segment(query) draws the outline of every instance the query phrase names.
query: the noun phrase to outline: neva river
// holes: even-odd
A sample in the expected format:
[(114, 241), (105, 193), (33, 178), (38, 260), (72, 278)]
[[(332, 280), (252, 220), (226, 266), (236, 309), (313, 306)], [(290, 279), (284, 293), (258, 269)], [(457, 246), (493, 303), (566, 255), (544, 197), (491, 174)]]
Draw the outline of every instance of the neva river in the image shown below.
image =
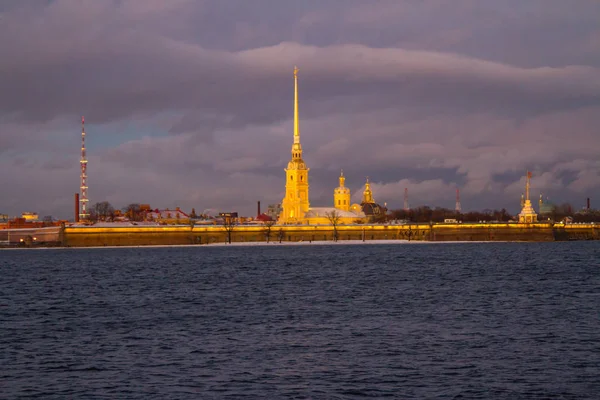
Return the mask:
[(137, 398), (141, 399), (268, 398), (358, 399), (368, 397), (467, 399), (573, 399), (598, 398), (600, 391), (600, 242), (557, 243), (393, 244), (215, 247), (25, 250), (0, 250), (0, 398)]

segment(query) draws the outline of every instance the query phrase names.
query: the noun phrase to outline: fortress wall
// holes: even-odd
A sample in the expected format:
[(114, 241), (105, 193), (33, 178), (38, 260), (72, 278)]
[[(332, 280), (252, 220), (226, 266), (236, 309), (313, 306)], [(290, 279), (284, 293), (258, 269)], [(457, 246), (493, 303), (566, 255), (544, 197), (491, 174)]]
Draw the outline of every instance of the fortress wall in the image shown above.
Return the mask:
[[(408, 224), (406, 225), (342, 225), (335, 227), (324, 225), (311, 226), (303, 225), (272, 226), (268, 235), (271, 242), (333, 241), (335, 232), (338, 240), (404, 240), (435, 241), (544, 241), (567, 240), (600, 240), (598, 225), (591, 225), (511, 224)], [(228, 241), (228, 232), (224, 226), (178, 226), (160, 227), (156, 226), (136, 227), (65, 227), (63, 245), (75, 247), (98, 246), (186, 245), (195, 244), (224, 243)], [(269, 229), (263, 226), (236, 226), (231, 232), (231, 242), (266, 242)]]
[(443, 224), (433, 225), (432, 241), (554, 241), (555, 239), (551, 224), (520, 224)]
[(18, 244), (22, 241), (28, 245), (35, 243), (42, 245), (60, 245), (62, 241), (61, 232), (61, 228), (57, 226), (51, 227), (35, 228), (13, 229), (8, 229), (0, 230), (0, 239), (8, 243), (9, 239), (11, 244)]
[(555, 240), (600, 240), (600, 225), (592, 224), (556, 224), (553, 229)]
[[(228, 241), (228, 231), (222, 226), (196, 226), (192, 228), (188, 226), (156, 227), (113, 227), (109, 228), (93, 227), (71, 227), (65, 228), (64, 237), (64, 245), (75, 247), (102, 246), (170, 245), (224, 243)], [(338, 240), (429, 240), (430, 234), (430, 225), (414, 225), (410, 227), (406, 225), (341, 225), (336, 228)], [(334, 227), (325, 225), (317, 226), (288, 225), (290, 226), (274, 226), (270, 228), (269, 241), (293, 242), (306, 241), (328, 241), (334, 239)], [(231, 232), (231, 242), (266, 242), (268, 229), (262, 226), (237, 226)]]

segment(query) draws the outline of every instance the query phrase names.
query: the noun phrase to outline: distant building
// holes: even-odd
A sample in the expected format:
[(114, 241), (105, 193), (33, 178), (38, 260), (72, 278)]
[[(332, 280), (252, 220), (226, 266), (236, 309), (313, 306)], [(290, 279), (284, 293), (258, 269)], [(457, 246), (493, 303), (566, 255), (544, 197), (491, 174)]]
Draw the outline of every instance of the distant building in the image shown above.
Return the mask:
[(6, 214), (0, 214), (0, 222), (7, 222), (9, 218), (10, 217)]
[(274, 218), (269, 215), (265, 213), (261, 213), (263, 214), (258, 215), (255, 219), (257, 222), (262, 223), (274, 222), (276, 218)]
[[(286, 167), (285, 195), (281, 203), (281, 209), (277, 215), (279, 224), (322, 224), (333, 225), (365, 222), (368, 218), (374, 218), (384, 212), (383, 208), (373, 201), (370, 185), (367, 181), (363, 203), (350, 205), (350, 191), (344, 184), (345, 178), (342, 171), (340, 178), (340, 186), (334, 190), (333, 207), (311, 207), (309, 199), (309, 169), (303, 159), (303, 152), (300, 140), (299, 118), (298, 111), (298, 69), (294, 67), (294, 105), (293, 142), (291, 150), (291, 159)], [(273, 216), (274, 210), (270, 208), (266, 215)]]
[(294, 67), (294, 125), (293, 144), (291, 150), (292, 157), (285, 170), (286, 176), (285, 195), (281, 203), (283, 209), (279, 216), (279, 222), (283, 224), (297, 224), (304, 223), (304, 216), (309, 210), (309, 170), (302, 156), (303, 153), (300, 141), (300, 136), (298, 110), (298, 69)]
[(315, 225), (326, 224), (324, 225), (352, 224), (365, 222), (366, 216), (362, 210), (360, 205), (356, 204), (350, 205), (350, 198), (351, 196), (349, 188), (345, 187), (345, 178), (342, 171), (339, 178), (339, 186), (335, 188), (333, 197), (334, 203), (334, 207), (311, 207), (304, 217), (306, 224)]
[(526, 195), (524, 199), (522, 196), (522, 209), (518, 216), (519, 218), (519, 223), (534, 223), (538, 221), (536, 212), (534, 210), (529, 197), (530, 191), (530, 186), (531, 172), (527, 172), (526, 187)]
[(171, 225), (176, 224), (190, 224), (190, 218), (188, 214), (184, 212), (177, 206), (175, 210), (165, 209), (162, 210), (158, 209), (153, 210), (146, 213), (146, 217), (148, 220), (157, 222), (163, 224)]
[(387, 208), (383, 207), (375, 202), (368, 178), (367, 179), (365, 185), (365, 189), (363, 193), (363, 197), (362, 201), (360, 205), (362, 211), (365, 215), (368, 220), (372, 221), (382, 216), (387, 212)]
[(543, 215), (547, 215), (552, 214), (556, 211), (556, 206), (546, 200), (544, 202), (543, 197), (540, 193), (539, 204), (539, 214)]
[(277, 220), (278, 217), (283, 210), (280, 202), (276, 204), (269, 204), (266, 213), (268, 216), (275, 220)]
[(29, 212), (23, 212), (21, 216), (25, 221), (30, 222), (38, 221), (39, 219), (39, 217), (37, 213)]

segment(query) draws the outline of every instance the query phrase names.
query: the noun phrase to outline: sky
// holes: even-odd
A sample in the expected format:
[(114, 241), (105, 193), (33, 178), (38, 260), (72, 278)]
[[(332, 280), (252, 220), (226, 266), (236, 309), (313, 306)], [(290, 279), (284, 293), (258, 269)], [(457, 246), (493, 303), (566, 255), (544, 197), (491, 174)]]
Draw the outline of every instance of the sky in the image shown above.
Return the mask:
[(404, 188), (408, 189), (410, 206), (454, 207), (456, 188), (460, 189), (463, 211), (502, 208), (517, 214), (527, 171), (532, 171), (532, 197), (582, 208), (588, 196), (596, 209), (600, 199), (600, 3), (591, 1), (531, 0), (376, 1), (346, 0), (294, 1), (269, 0), (142, 0), (3, 0), (0, 9), (0, 214), (19, 215), (26, 210), (60, 218), (74, 218), (74, 194), (79, 191), (81, 116), (85, 115), (90, 204), (107, 200), (117, 209), (136, 202), (158, 208), (233, 211), (255, 216), (257, 200), (264, 205), (280, 202), (284, 195), (285, 173), (293, 139), (293, 67), (299, 67), (299, 107), (301, 140), (309, 173), (311, 206), (331, 206), (341, 168), (354, 201), (360, 201), (367, 176), (371, 182), (375, 200), (391, 209), (403, 208)]

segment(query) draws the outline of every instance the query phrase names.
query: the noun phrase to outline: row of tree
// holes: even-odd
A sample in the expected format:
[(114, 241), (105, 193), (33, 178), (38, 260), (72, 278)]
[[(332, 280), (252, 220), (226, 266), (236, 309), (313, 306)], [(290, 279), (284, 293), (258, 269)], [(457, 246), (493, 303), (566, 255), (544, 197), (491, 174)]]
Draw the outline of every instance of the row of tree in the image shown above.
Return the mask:
[(464, 213), (460, 213), (450, 209), (438, 207), (432, 209), (428, 205), (407, 210), (392, 210), (388, 213), (381, 216), (377, 222), (388, 222), (394, 220), (400, 220), (420, 223), (433, 222), (443, 222), (448, 219), (454, 219), (465, 222), (477, 222), (481, 221), (488, 222), (492, 221), (505, 222), (509, 221), (514, 217), (508, 213), (506, 209), (496, 210), (472, 211)]
[[(107, 201), (103, 201), (94, 204), (90, 209), (90, 213), (89, 220), (93, 222), (102, 221), (113, 222), (118, 215), (121, 215), (131, 221), (143, 221), (147, 219), (147, 215), (150, 210), (142, 207), (139, 203), (132, 203), (121, 209), (116, 209)], [(200, 217), (207, 217), (202, 215), (197, 216), (194, 208), (188, 216), (192, 219)], [(176, 215), (177, 211), (173, 209), (173, 215)]]
[(117, 216), (121, 215), (132, 221), (143, 221), (148, 211), (149, 210), (143, 210), (140, 204), (134, 203), (128, 205), (119, 210), (115, 209), (108, 201), (103, 201), (94, 204), (90, 209), (90, 213), (89, 220), (93, 222), (100, 221), (106, 221), (110, 222), (114, 221)]
[[(496, 210), (471, 211), (463, 213), (458, 213), (454, 210), (447, 208), (423, 206), (406, 210), (392, 210), (375, 218), (373, 222), (382, 223), (398, 220), (408, 221), (417, 223), (440, 222), (449, 219), (465, 222), (489, 222), (493, 221), (506, 222), (517, 218), (504, 209)], [(549, 213), (538, 214), (540, 221), (550, 220), (555, 221), (561, 221), (568, 217), (572, 218), (573, 222), (600, 222), (600, 211), (595, 210), (573, 213), (571, 204), (566, 203), (553, 207)], [(90, 218), (91, 222), (102, 221), (114, 221), (117, 214), (115, 209), (107, 200), (93, 205), (90, 210)], [(121, 209), (119, 213), (131, 221), (142, 221), (146, 219), (148, 210), (142, 209), (139, 203), (132, 203)], [(339, 224), (339, 216), (334, 214), (328, 216), (330, 223), (335, 226)], [(193, 208), (190, 214), (191, 219), (206, 216), (198, 215)]]

